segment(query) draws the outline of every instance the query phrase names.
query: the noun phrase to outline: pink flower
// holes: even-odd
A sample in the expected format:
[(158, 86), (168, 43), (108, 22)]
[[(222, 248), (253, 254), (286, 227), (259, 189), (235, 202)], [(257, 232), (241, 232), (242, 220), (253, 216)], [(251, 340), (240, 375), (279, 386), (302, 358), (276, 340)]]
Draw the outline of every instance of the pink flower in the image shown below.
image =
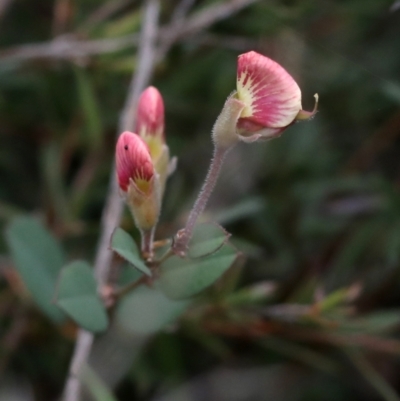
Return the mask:
[(164, 142), (164, 105), (162, 97), (159, 91), (154, 86), (149, 86), (140, 96), (138, 105), (136, 127), (136, 131), (142, 138), (151, 137), (157, 137)]
[(155, 87), (151, 86), (144, 90), (139, 99), (136, 124), (136, 131), (141, 138), (145, 141), (148, 146), (149, 151), (155, 170), (159, 177), (160, 193), (163, 195), (168, 176), (175, 170), (176, 158), (170, 158), (169, 149), (165, 141), (164, 114), (164, 105), (162, 97), (159, 91)]
[(237, 91), (232, 93), (228, 98), (221, 113), (216, 122), (213, 129), (213, 140), (217, 147), (228, 148), (240, 140), (247, 142), (253, 142), (259, 139), (270, 139), (278, 136), (289, 126), (298, 120), (310, 119), (316, 112), (318, 95), (315, 95), (316, 103), (312, 112), (302, 110), (300, 89), (296, 82), (284, 68), (272, 60), (258, 53), (252, 51), (239, 56), (237, 74)]
[(252, 51), (239, 56), (237, 72), (237, 93), (235, 97), (245, 105), (237, 122), (238, 134), (244, 139), (255, 140), (259, 138), (269, 138), (280, 135), (284, 129), (299, 119), (308, 119), (316, 113), (316, 108), (311, 112), (302, 110), (300, 89), (296, 82), (284, 68), (274, 61), (258, 53)]
[(143, 232), (151, 232), (157, 223), (160, 212), (161, 203), (160, 188), (160, 180), (151, 157), (148, 146), (140, 136), (131, 132), (125, 131), (120, 136), (117, 142), (116, 149), (116, 169), (118, 181), (123, 197), (130, 209), (134, 218), (137, 227)]
[(145, 143), (143, 139), (136, 134), (131, 132), (125, 131), (119, 137), (116, 147), (116, 167), (119, 186), (123, 192), (127, 192), (131, 181), (140, 189), (145, 190), (149, 186), (145, 184), (148, 183), (153, 179), (154, 173), (154, 168), (147, 144)]

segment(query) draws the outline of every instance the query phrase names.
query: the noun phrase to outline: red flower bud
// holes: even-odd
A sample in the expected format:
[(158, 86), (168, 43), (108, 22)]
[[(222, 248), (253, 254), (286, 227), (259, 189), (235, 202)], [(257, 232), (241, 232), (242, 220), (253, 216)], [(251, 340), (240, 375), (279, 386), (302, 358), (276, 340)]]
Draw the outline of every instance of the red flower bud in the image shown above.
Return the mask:
[(149, 86), (140, 96), (138, 105), (136, 125), (136, 132), (143, 138), (150, 136), (161, 138), (164, 143), (164, 106), (162, 97), (159, 91), (154, 86)]
[(131, 132), (125, 131), (120, 136), (117, 142), (116, 149), (116, 168), (119, 185), (122, 191), (127, 192), (131, 179), (138, 188), (144, 192), (147, 192), (150, 188), (149, 183), (151, 182), (154, 175), (154, 168), (147, 144), (136, 134)]

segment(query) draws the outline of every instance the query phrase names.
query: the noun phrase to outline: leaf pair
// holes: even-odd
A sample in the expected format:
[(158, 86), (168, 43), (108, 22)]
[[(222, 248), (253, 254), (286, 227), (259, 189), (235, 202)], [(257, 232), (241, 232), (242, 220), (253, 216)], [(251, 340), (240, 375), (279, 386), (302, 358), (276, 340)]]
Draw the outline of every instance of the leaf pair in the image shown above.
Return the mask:
[(80, 261), (73, 262), (65, 266), (65, 257), (60, 245), (52, 235), (35, 219), (31, 217), (20, 217), (15, 219), (6, 231), (6, 238), (17, 270), (23, 282), (31, 294), (38, 307), (51, 319), (56, 323), (62, 323), (65, 318), (64, 312), (74, 320), (82, 327), (90, 331), (96, 332), (103, 331), (108, 325), (108, 318), (103, 303), (97, 293), (97, 286), (90, 267), (86, 262)]
[[(65, 265), (66, 260), (60, 245), (56, 240), (36, 219), (29, 217), (19, 217), (13, 221), (7, 230), (6, 236), (17, 271), (39, 308), (56, 323), (63, 322), (66, 314), (88, 331), (99, 332), (105, 330), (108, 325), (108, 316), (102, 300), (98, 294), (96, 282), (90, 265), (83, 261), (76, 261)], [(140, 287), (121, 304), (118, 314), (130, 329), (151, 332), (160, 328), (186, 308), (188, 302), (179, 300), (189, 298), (199, 293), (214, 283), (233, 263), (237, 257), (237, 251), (227, 243), (228, 235), (222, 228), (216, 225), (198, 225), (189, 247), (188, 258), (184, 259), (174, 255), (170, 257), (160, 265), (159, 276), (153, 288)], [(152, 273), (141, 258), (138, 248), (132, 238), (119, 227), (114, 233), (111, 245), (112, 249), (142, 273), (151, 276)]]
[[(227, 243), (229, 235), (222, 227), (212, 224), (202, 224), (196, 227), (193, 237), (189, 245), (188, 258), (181, 258), (175, 255), (168, 258), (159, 266), (159, 276), (157, 283), (160, 290), (169, 298), (175, 300), (189, 298), (199, 293), (214, 283), (233, 264), (237, 257), (237, 253), (235, 249)], [(151, 275), (150, 271), (140, 258), (138, 249), (132, 238), (124, 231), (120, 228), (116, 228), (112, 238), (111, 246), (113, 250), (139, 270), (147, 275)]]

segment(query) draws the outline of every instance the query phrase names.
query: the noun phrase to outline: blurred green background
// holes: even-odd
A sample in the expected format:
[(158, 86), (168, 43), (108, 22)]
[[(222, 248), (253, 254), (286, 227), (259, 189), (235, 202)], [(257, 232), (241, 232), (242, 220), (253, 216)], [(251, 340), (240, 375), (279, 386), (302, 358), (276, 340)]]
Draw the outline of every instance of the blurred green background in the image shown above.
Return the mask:
[[(178, 157), (178, 169), (169, 181), (157, 238), (171, 237), (181, 227), (205, 175), (213, 149), (209, 133), (225, 99), (235, 87), (236, 56), (253, 49), (278, 61), (295, 77), (303, 93), (303, 108), (313, 109), (313, 93), (320, 93), (319, 112), (313, 120), (291, 126), (279, 140), (251, 145), (241, 144), (229, 153), (218, 185), (203, 220), (219, 221), (232, 234), (233, 242), (245, 256), (217, 286), (203, 295), (197, 309), (183, 316), (177, 325), (155, 335), (142, 348), (135, 362), (127, 363), (127, 374), (114, 391), (118, 400), (400, 400), (400, 3), (393, 0), (260, 0), (195, 34), (179, 39), (157, 64), (152, 82), (162, 93), (166, 107), (166, 135), (172, 154)], [(61, 243), (67, 260), (82, 258), (92, 262), (113, 160), (117, 122), (124, 103), (133, 67), (136, 65), (136, 47), (128, 45), (106, 51), (70, 55), (62, 46), (70, 40), (116, 39), (140, 32), (141, 1), (111, 0), (0, 0), (0, 223), (3, 232), (16, 216), (30, 214), (40, 219)], [(0, 400), (54, 400), (61, 395), (77, 328), (71, 322), (56, 326), (36, 308), (15, 270), (3, 235), (0, 239)], [(184, 24), (186, 18), (219, 2), (201, 0), (183, 2), (192, 7), (181, 22), (176, 13), (181, 1), (162, 1), (160, 25), (170, 24), (174, 18)], [(121, 224), (138, 238), (128, 212)]]

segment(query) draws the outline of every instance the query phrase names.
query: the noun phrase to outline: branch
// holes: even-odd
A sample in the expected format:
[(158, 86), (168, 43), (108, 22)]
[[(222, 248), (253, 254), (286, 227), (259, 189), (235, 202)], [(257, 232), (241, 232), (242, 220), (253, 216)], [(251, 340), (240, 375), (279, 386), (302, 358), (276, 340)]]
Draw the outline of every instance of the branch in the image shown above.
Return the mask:
[[(132, 78), (124, 108), (121, 114), (117, 135), (124, 130), (133, 129), (136, 107), (140, 94), (148, 84), (154, 67), (155, 42), (157, 30), (157, 24), (159, 13), (159, 0), (148, 0), (145, 5), (144, 20), (139, 44), (137, 69)], [(112, 253), (109, 249), (109, 242), (113, 230), (118, 224), (122, 213), (123, 207), (118, 191), (114, 169), (111, 176), (110, 184), (105, 207), (102, 217), (102, 229), (100, 238), (98, 244), (94, 267), (95, 274), (99, 291), (103, 288), (108, 279), (111, 263)], [(81, 329), (79, 331), (71, 363), (69, 374), (64, 391), (63, 401), (78, 401), (80, 398), (81, 388), (81, 384), (78, 376), (82, 367), (88, 359), (94, 338), (93, 334)]]
[(187, 23), (183, 26), (179, 33), (179, 38), (185, 37), (192, 34), (196, 33), (207, 28), (218, 21), (223, 20), (229, 17), (259, 0), (232, 0), (230, 1), (224, 2), (216, 4), (217, 5), (210, 6), (202, 11), (196, 13), (192, 18), (188, 19)]
[[(116, 52), (129, 48), (138, 44), (139, 39), (137, 34), (131, 34), (111, 39), (81, 40), (72, 34), (58, 37), (51, 41), (37, 44), (28, 44), (5, 49), (0, 51), (0, 63), (14, 63), (45, 59), (70, 60), (90, 56)], [(171, 23), (159, 29), (158, 39), (160, 46), (164, 51), (177, 42), (186, 41), (188, 37), (206, 29), (217, 22), (231, 16), (259, 0), (232, 0), (209, 6), (201, 11), (196, 12), (184, 22), (178, 24), (174, 17)]]
[(174, 11), (171, 19), (172, 23), (176, 24), (182, 22), (185, 18), (191, 8), (194, 4), (196, 0), (181, 0), (179, 4), (176, 7)]
[(0, 62), (16, 63), (34, 60), (47, 59), (62, 59), (67, 60), (107, 53), (111, 53), (126, 49), (138, 44), (138, 35), (134, 34), (112, 39), (103, 39), (83, 41), (76, 38), (73, 34), (69, 34), (58, 37), (51, 41), (37, 44), (27, 44), (0, 51)]

